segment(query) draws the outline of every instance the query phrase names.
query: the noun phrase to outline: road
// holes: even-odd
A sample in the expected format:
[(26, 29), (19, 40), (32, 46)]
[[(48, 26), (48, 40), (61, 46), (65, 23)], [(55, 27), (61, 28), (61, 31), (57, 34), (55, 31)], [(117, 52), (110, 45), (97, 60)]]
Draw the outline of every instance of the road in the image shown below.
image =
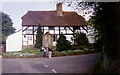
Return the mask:
[(87, 73), (92, 67), (96, 60), (97, 59), (99, 58), (100, 54), (88, 54), (84, 55), (70, 56), (55, 57), (51, 58), (11, 58), (13, 59), (7, 58), (3, 58), (2, 61), (2, 73)]

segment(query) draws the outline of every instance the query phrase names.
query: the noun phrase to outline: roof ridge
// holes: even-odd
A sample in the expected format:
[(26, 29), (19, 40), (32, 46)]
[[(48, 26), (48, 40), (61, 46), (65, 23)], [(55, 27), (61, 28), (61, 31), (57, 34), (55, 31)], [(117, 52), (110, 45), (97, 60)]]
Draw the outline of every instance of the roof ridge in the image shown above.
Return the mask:
[[(28, 11), (29, 12), (56, 12), (58, 10), (49, 10), (43, 11), (45, 10), (35, 11), (30, 11), (32, 10)], [(63, 11), (61, 12), (65, 12), (70, 13), (75, 11), (64, 11)], [(76, 13), (77, 12), (75, 12), (75, 13)]]
[(43, 10), (37, 11), (39, 10), (35, 11), (27, 11), (30, 12), (46, 12), (51, 11), (52, 12), (57, 10), (45, 10), (47, 11)]

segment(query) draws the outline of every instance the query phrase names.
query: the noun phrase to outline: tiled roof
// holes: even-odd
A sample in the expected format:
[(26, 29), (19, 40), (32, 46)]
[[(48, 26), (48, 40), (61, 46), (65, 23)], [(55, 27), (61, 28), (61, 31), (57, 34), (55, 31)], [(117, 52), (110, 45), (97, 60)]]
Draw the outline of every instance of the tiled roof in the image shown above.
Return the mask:
[(38, 25), (39, 24), (43, 26), (85, 26), (86, 25), (85, 20), (83, 17), (74, 12), (67, 12), (63, 11), (62, 14), (63, 12), (63, 16), (59, 16), (57, 15), (57, 11), (28, 11), (22, 18), (22, 26), (27, 25)]

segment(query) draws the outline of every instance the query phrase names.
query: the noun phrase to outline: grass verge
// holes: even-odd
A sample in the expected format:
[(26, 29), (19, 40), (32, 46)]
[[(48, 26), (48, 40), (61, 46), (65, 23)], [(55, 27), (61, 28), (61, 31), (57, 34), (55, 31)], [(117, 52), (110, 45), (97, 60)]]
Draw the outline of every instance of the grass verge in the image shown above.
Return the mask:
[[(3, 58), (36, 58), (41, 56), (42, 52), (38, 49), (29, 49), (31, 50), (27, 50), (12, 52), (6, 52), (2, 54)], [(88, 54), (100, 52), (101, 51), (93, 50), (68, 50), (66, 51), (59, 52), (57, 51), (53, 51), (52, 57), (65, 56), (77, 55)]]

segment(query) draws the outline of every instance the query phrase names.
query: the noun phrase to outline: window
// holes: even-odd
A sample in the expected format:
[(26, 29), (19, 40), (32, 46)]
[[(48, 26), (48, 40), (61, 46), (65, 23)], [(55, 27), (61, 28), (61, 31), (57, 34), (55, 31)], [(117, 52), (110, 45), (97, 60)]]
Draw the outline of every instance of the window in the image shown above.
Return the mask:
[(28, 40), (32, 40), (32, 36), (28, 36), (27, 38)]
[(49, 30), (54, 30), (56, 28), (53, 26), (49, 26)]
[(32, 36), (30, 36), (29, 40), (32, 40)]
[(53, 35), (53, 41), (56, 41), (57, 39), (57, 35)]
[(79, 30), (81, 28), (78, 26), (74, 26), (73, 29), (75, 30)]
[(32, 29), (27, 29), (26, 32), (26, 34), (32, 34)]

